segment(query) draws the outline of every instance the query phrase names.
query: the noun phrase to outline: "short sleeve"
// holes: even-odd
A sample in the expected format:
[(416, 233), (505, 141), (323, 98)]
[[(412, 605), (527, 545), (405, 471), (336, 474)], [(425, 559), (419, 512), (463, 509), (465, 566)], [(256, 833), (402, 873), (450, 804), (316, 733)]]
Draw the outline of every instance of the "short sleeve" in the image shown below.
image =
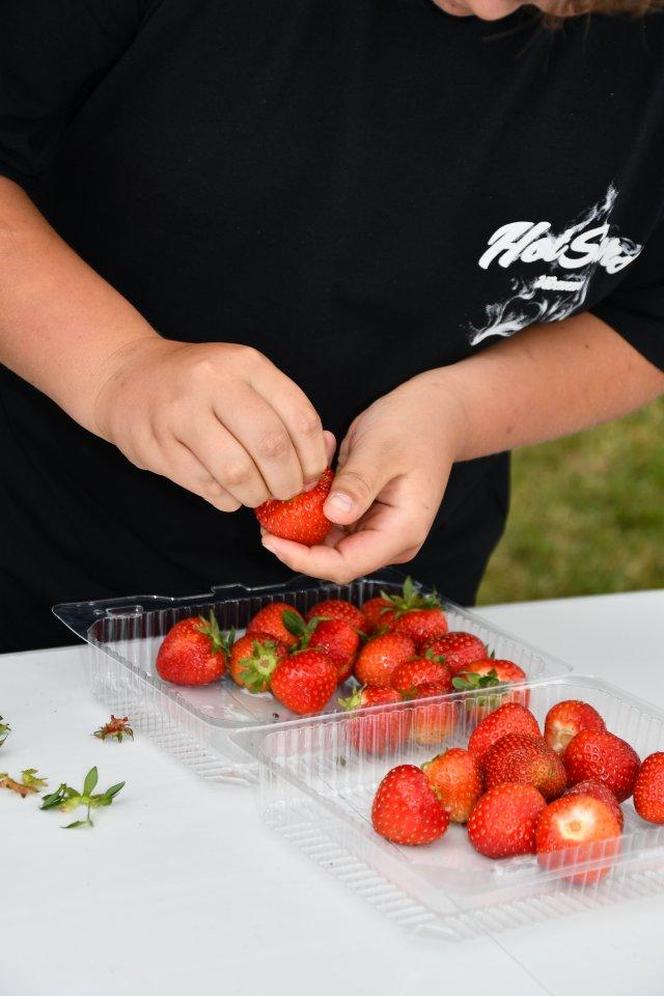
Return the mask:
[(87, 97), (129, 46), (139, 30), (143, 12), (140, 0), (0, 0), (0, 173), (28, 188), (46, 171), (56, 151), (63, 132)]
[(617, 332), (653, 364), (664, 370), (664, 221), (660, 221), (647, 240), (639, 257), (626, 269), (624, 278), (611, 294), (589, 309), (594, 314)]

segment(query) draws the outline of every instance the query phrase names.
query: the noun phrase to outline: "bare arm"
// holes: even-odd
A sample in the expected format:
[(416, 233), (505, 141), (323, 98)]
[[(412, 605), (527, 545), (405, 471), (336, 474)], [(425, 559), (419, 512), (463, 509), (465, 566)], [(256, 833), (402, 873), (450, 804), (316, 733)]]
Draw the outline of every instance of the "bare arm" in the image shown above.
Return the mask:
[(632, 348), (621, 336), (589, 313), (559, 323), (535, 326), (457, 364), (423, 373), (377, 401), (355, 420), (340, 448), (340, 468), (325, 509), (329, 518), (338, 525), (323, 546), (308, 548), (267, 535), (263, 543), (292, 569), (342, 583), (391, 563), (406, 563), (420, 550), (441, 502), (452, 463), (566, 435), (620, 416), (652, 400), (664, 391), (664, 375)]
[[(183, 344), (162, 338), (126, 300), (69, 248), (50, 226), (18, 185), (0, 176), (0, 361), (54, 400), (68, 414), (87, 429), (114, 443), (137, 466), (162, 474), (228, 512), (244, 504), (254, 506), (271, 496), (284, 498), (301, 491), (304, 482), (316, 480), (326, 465), (326, 442), (318, 416), (303, 392), (254, 348), (230, 343)], [(203, 330), (215, 339), (217, 329)]]

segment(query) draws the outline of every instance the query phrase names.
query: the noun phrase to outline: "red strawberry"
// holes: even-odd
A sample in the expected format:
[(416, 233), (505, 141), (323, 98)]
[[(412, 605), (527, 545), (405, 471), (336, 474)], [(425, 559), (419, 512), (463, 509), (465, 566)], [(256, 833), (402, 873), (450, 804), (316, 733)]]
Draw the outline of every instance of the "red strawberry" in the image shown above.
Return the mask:
[(321, 620), (317, 617), (313, 617), (310, 621), (309, 626), (316, 622), (316, 626), (308, 642), (309, 647), (327, 653), (334, 662), (338, 672), (338, 682), (343, 682), (351, 675), (360, 641), (358, 633), (349, 623), (339, 619)]
[(419, 658), (415, 657), (400, 664), (392, 671), (391, 682), (392, 687), (399, 691), (404, 698), (411, 698), (416, 697), (416, 690), (419, 685), (431, 683), (444, 686), (445, 692), (452, 692), (451, 674), (446, 664), (434, 658)]
[(637, 812), (643, 819), (653, 823), (664, 824), (664, 752), (657, 752), (646, 757), (641, 766), (637, 776), (634, 788), (634, 805)]
[[(409, 734), (411, 715), (408, 709), (392, 709), (385, 711), (354, 717), (348, 721), (347, 729), (350, 742), (355, 749), (361, 752), (380, 755), (394, 750), (405, 742)], [(343, 709), (353, 713), (368, 707), (391, 704), (402, 701), (399, 693), (392, 689), (369, 686), (365, 688), (355, 690), (348, 698), (339, 700), (339, 705)]]
[(578, 700), (566, 700), (558, 703), (549, 710), (546, 717), (544, 731), (544, 736), (548, 744), (556, 751), (560, 753), (564, 751), (571, 739), (583, 730), (592, 730), (601, 731), (605, 729), (604, 721), (598, 712), (589, 704)]
[[(448, 701), (414, 707), (411, 713), (412, 739), (418, 744), (427, 746), (434, 745), (440, 745), (450, 738), (456, 725), (457, 717), (455, 704)], [(414, 698), (418, 703), (421, 699), (449, 694), (449, 682), (429, 682), (417, 686), (414, 692)]]
[(347, 601), (340, 599), (332, 599), (317, 603), (310, 608), (305, 615), (305, 620), (309, 621), (315, 617), (323, 619), (338, 619), (348, 623), (358, 632), (362, 631), (364, 626), (364, 617), (361, 610)]
[(327, 654), (309, 649), (294, 653), (282, 660), (272, 674), (271, 683), (271, 690), (276, 699), (293, 712), (302, 715), (320, 712), (328, 702), (337, 686), (337, 669)]
[(391, 631), (398, 632), (408, 636), (417, 644), (445, 634), (448, 628), (446, 618), (439, 599), (435, 593), (424, 595), (418, 590), (410, 577), (405, 580), (401, 595), (388, 595), (381, 593), (385, 597), (394, 611), (393, 619), (381, 621), (380, 625), (387, 625)]
[(357, 680), (364, 685), (373, 685), (381, 687), (390, 687), (391, 676), (396, 666), (413, 656), (415, 652), (414, 642), (407, 637), (397, 634), (384, 634), (371, 638), (361, 650), (357, 659), (354, 670)]
[(613, 793), (603, 783), (590, 780), (580, 782), (568, 789), (563, 794), (564, 796), (575, 795), (589, 795), (607, 804), (614, 814), (622, 831), (624, 824), (624, 815), (622, 809)]
[(269, 689), (271, 676), (277, 665), (289, 653), (286, 645), (276, 640), (268, 634), (248, 633), (235, 642), (231, 650), (229, 672), (234, 682), (254, 693), (263, 692)]
[(547, 801), (560, 796), (567, 784), (565, 769), (561, 760), (542, 738), (521, 734), (508, 734), (496, 742), (483, 755), (481, 767), (487, 789), (509, 781), (534, 785)]
[(493, 859), (535, 853), (535, 830), (538, 816), (545, 808), (546, 804), (542, 796), (533, 786), (520, 783), (503, 783), (485, 793), (473, 809), (468, 822), (468, 836), (473, 847), (481, 854)]
[(418, 648), (418, 652), (423, 653), (429, 650), (436, 656), (443, 656), (446, 663), (454, 675), (472, 662), (488, 658), (488, 650), (485, 644), (477, 637), (467, 632), (458, 631), (448, 633), (442, 636), (427, 640)]
[(370, 599), (363, 603), (362, 608), (363, 620), (364, 620), (362, 629), (366, 634), (370, 634), (388, 627), (390, 622), (394, 617), (395, 611), (392, 607), (391, 603), (387, 597), (380, 596)]
[(268, 532), (276, 536), (309, 546), (320, 544), (326, 537), (332, 525), (323, 512), (323, 507), (328, 495), (334, 476), (333, 471), (327, 468), (314, 488), (287, 500), (268, 500), (254, 510), (261, 526)]
[(473, 731), (468, 743), (468, 751), (473, 754), (480, 765), (487, 750), (495, 743), (507, 734), (520, 733), (536, 737), (541, 735), (536, 719), (530, 711), (518, 703), (507, 702), (484, 718)]
[(460, 748), (451, 748), (421, 766), (442, 806), (448, 813), (451, 821), (457, 823), (466, 823), (472, 811), (482, 794), (483, 788), (482, 777), (475, 759), (467, 751)]
[[(620, 824), (610, 806), (590, 794), (576, 794), (563, 797), (548, 805), (539, 817), (536, 830), (536, 847), (539, 865), (548, 870), (566, 868), (584, 862), (614, 857), (619, 851)], [(599, 868), (563, 877), (576, 884), (589, 884), (599, 881), (608, 873), (609, 865)]]
[[(260, 633), (269, 635), (290, 647), (294, 647), (298, 642), (297, 627), (294, 633), (292, 626), (293, 620), (304, 628), (304, 622), (299, 612), (292, 606), (284, 602), (276, 602), (267, 605), (257, 612), (247, 627), (247, 633)], [(284, 620), (284, 613), (288, 614)], [(288, 622), (291, 628), (286, 627)]]
[(562, 757), (570, 785), (586, 780), (598, 781), (606, 785), (614, 794), (619, 802), (623, 802), (632, 794), (640, 763), (638, 756), (631, 746), (624, 740), (606, 731), (583, 730), (570, 741)]
[(427, 779), (421, 769), (413, 765), (401, 765), (388, 772), (379, 785), (372, 806), (372, 823), (375, 831), (386, 839), (399, 844), (417, 845), (430, 843), (443, 836), (449, 824), (449, 816), (440, 804)]
[[(466, 666), (453, 677), (453, 686), (456, 691), (467, 691), (482, 688), (498, 687), (502, 685), (522, 682), (528, 679), (522, 668), (513, 662), (506, 660), (483, 659)], [(494, 710), (504, 701), (518, 702), (527, 708), (531, 696), (527, 688), (506, 695), (501, 693), (483, 697), (475, 697), (466, 707), (474, 711), (476, 721)]]
[(226, 669), (229, 641), (220, 630), (214, 613), (210, 611), (208, 620), (201, 616), (187, 618), (175, 624), (166, 635), (159, 649), (156, 660), (156, 669), (161, 678), (175, 684), (191, 686), (208, 684), (222, 677)]

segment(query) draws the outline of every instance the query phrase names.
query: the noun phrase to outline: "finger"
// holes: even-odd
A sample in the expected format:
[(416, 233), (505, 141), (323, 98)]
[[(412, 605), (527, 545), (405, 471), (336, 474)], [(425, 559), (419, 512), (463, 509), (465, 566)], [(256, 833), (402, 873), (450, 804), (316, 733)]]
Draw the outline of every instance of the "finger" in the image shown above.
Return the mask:
[(300, 464), (302, 479), (304, 485), (318, 480), (328, 464), (325, 439), (320, 417), (306, 395), (296, 384), (274, 367), (270, 366), (260, 370), (252, 380), (252, 384), (258, 393), (274, 410), (287, 430)]
[(370, 507), (387, 482), (400, 474), (400, 468), (395, 465), (394, 446), (388, 438), (384, 440), (369, 433), (359, 439), (346, 452), (346, 458), (338, 470), (323, 510), (329, 520), (340, 525), (347, 525), (357, 521)]
[(214, 404), (214, 411), (217, 418), (249, 455), (262, 476), (270, 496), (279, 499), (287, 499), (302, 491), (304, 481), (299, 459), (287, 429), (271, 405), (251, 387), (242, 385), (228, 392), (224, 398), (223, 407), (218, 400)]
[(326, 457), (326, 466), (330, 466), (333, 459), (336, 447), (336, 440), (334, 434), (328, 430), (324, 430), (323, 434), (325, 443)]
[(161, 451), (160, 458), (153, 469), (180, 486), (204, 499), (221, 511), (228, 512), (236, 511), (242, 504), (211, 475), (209, 471), (186, 446), (174, 440), (167, 449)]

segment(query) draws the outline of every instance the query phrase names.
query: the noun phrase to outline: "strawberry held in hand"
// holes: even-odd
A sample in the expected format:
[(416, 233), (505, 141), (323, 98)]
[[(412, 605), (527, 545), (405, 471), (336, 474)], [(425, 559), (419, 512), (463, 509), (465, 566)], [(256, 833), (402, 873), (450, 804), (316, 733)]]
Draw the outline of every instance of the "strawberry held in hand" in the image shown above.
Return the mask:
[(273, 672), (270, 683), (272, 694), (287, 708), (300, 715), (305, 715), (319, 712), (326, 706), (337, 686), (337, 669), (328, 655), (315, 650), (308, 649), (293, 653), (281, 661)]
[(322, 543), (330, 530), (332, 525), (322, 511), (334, 477), (333, 471), (328, 468), (313, 488), (287, 500), (268, 500), (255, 509), (255, 514), (260, 524), (269, 534), (308, 546), (312, 546)]
[(184, 619), (174, 625), (168, 632), (159, 649), (156, 661), (156, 669), (161, 678), (175, 684), (189, 686), (205, 685), (221, 678), (225, 672), (228, 653), (228, 638), (220, 631), (214, 612), (210, 611), (208, 620), (201, 616)]
[(401, 765), (391, 770), (382, 780), (375, 795), (372, 808), (372, 823), (375, 831), (386, 839), (398, 844), (413, 845), (429, 844), (443, 836), (449, 826), (449, 815), (442, 807), (422, 770), (414, 765)]

